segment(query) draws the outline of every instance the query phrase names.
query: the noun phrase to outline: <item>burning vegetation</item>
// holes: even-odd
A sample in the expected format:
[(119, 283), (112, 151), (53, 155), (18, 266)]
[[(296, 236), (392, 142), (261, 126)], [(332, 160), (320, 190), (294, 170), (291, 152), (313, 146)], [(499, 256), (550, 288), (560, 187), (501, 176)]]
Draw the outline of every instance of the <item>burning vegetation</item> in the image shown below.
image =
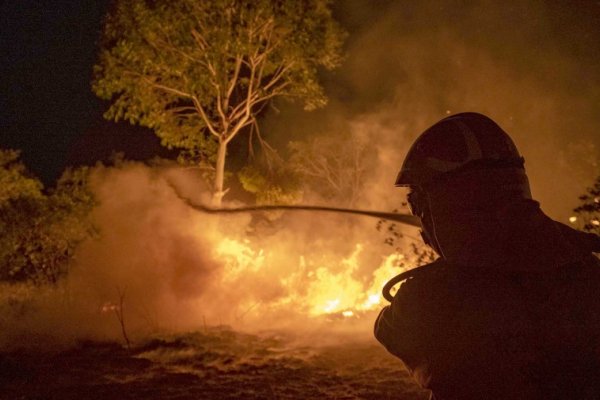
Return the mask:
[[(173, 190), (173, 184), (184, 192), (196, 178), (176, 166), (149, 167), (139, 163), (122, 162), (117, 166), (92, 168), (86, 173), (85, 188), (95, 201), (81, 219), (94, 226), (93, 233), (77, 243), (63, 274), (55, 282), (15, 277), (2, 286), (2, 353), (0, 357), (0, 385), (7, 396), (39, 396), (41, 390), (63, 398), (75, 398), (95, 387), (93, 398), (104, 398), (113, 392), (138, 394), (141, 388), (154, 387), (156, 397), (208, 395), (218, 398), (262, 398), (274, 395), (278, 398), (333, 397), (363, 398), (387, 393), (389, 398), (403, 398), (408, 393), (420, 393), (410, 382), (406, 370), (368, 339), (376, 309), (380, 307), (382, 286), (390, 277), (412, 266), (410, 258), (384, 243), (385, 234), (376, 235), (376, 220), (348, 216), (281, 213), (269, 216), (270, 228), (261, 227), (251, 215), (211, 215), (191, 209)], [(196, 201), (211, 201), (210, 191)], [(185, 382), (185, 389), (173, 389)]]
[[(222, 325), (261, 330), (288, 328), (313, 330), (324, 324), (338, 324), (344, 320), (355, 321), (337, 328), (354, 330), (359, 325), (364, 329), (372, 323), (371, 313), (381, 304), (381, 289), (386, 281), (403, 270), (414, 266), (409, 256), (384, 243), (385, 235), (376, 233), (376, 220), (330, 214), (315, 215), (308, 213), (270, 215), (270, 228), (261, 227), (251, 215), (211, 215), (193, 210), (174, 193), (173, 184), (188, 185), (194, 181), (177, 167), (148, 167), (141, 164), (125, 163), (112, 167), (99, 166), (87, 172), (85, 187), (95, 204), (76, 221), (93, 227), (86, 238), (75, 237), (74, 252), (66, 254), (61, 274), (44, 282), (35, 274), (26, 272), (39, 267), (33, 262), (44, 255), (56, 252), (55, 247), (37, 248), (28, 260), (23, 260), (19, 275), (7, 273), (5, 281), (20, 282), (19, 290), (6, 287), (4, 307), (19, 303), (22, 313), (14, 313), (13, 330), (15, 338), (30, 328), (42, 335), (51, 326), (60, 327), (60, 337), (126, 337), (146, 333)], [(73, 226), (73, 216), (52, 229), (69, 231)], [(17, 245), (11, 253), (7, 251), (6, 260), (13, 260), (21, 250)], [(14, 227), (11, 238), (16, 241), (24, 234)], [(8, 199), (4, 207), (17, 207), (19, 203)], [(27, 243), (35, 246), (34, 240), (26, 236)], [(34, 224), (27, 229), (40, 229)]]

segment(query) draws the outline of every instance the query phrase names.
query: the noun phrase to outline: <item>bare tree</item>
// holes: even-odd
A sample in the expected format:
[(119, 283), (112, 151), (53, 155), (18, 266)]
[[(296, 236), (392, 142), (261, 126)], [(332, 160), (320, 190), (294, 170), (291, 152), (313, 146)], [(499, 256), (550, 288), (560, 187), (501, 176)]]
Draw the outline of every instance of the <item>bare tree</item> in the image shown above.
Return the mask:
[(290, 161), (292, 170), (299, 175), (306, 184), (325, 198), (335, 199), (337, 203), (352, 207), (357, 203), (361, 193), (368, 154), (365, 141), (353, 136), (348, 135), (344, 136), (321, 136), (313, 138), (305, 142), (293, 142), (289, 144), (292, 154)]

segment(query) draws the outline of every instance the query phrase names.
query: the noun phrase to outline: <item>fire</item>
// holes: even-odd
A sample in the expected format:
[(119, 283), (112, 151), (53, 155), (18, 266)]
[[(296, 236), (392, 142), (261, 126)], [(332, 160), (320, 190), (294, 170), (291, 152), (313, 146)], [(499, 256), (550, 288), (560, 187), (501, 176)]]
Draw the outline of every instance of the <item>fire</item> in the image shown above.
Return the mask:
[[(318, 254), (301, 254), (295, 256), (275, 247), (267, 250), (256, 246), (248, 239), (238, 240), (231, 237), (220, 239), (215, 249), (215, 258), (223, 264), (221, 280), (222, 285), (237, 285), (245, 288), (239, 295), (239, 305), (243, 309), (258, 313), (292, 308), (297, 311), (313, 317), (325, 315), (340, 315), (346, 318), (357, 317), (362, 313), (379, 308), (382, 300), (380, 292), (385, 283), (392, 277), (400, 272), (398, 267), (405, 258), (402, 254), (393, 254), (383, 258), (377, 268), (365, 277), (359, 273), (360, 265), (359, 258), (364, 250), (364, 244), (357, 243), (351, 253), (337, 260), (323, 257)], [(247, 282), (264, 282), (259, 287), (249, 288)], [(270, 291), (273, 296), (264, 296), (260, 291)], [(283, 266), (279, 265), (282, 259), (290, 261)]]
[(220, 256), (224, 263), (226, 272), (225, 277), (225, 281), (232, 281), (238, 278), (245, 273), (250, 273), (258, 271), (264, 265), (264, 256), (262, 248), (257, 252), (251, 248), (249, 240), (239, 241), (227, 238), (221, 240), (216, 249), (217, 256)]

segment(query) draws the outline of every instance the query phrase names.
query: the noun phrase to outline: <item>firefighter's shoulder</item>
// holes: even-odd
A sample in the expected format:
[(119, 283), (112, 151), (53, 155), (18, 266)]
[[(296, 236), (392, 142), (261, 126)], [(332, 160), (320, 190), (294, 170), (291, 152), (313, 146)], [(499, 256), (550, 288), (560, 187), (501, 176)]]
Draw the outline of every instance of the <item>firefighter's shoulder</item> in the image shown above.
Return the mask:
[(428, 284), (432, 284), (439, 282), (446, 281), (452, 273), (452, 270), (449, 264), (441, 258), (440, 258), (430, 263), (408, 270), (401, 286), (409, 287), (417, 285)]
[(441, 259), (438, 259), (433, 262), (407, 271), (395, 277), (386, 284), (383, 291), (390, 290), (395, 286), (398, 289), (394, 297), (397, 301), (401, 296), (402, 298), (424, 295), (433, 291), (437, 290), (439, 286), (447, 284), (451, 278), (451, 269), (447, 263)]

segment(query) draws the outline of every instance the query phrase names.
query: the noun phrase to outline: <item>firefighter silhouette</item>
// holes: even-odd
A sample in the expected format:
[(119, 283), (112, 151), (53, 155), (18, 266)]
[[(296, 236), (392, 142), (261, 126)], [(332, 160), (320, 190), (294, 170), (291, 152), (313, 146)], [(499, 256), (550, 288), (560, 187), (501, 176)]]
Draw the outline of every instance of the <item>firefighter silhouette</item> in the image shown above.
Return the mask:
[[(600, 399), (600, 261), (592, 253), (600, 251), (600, 237), (574, 230), (547, 217), (532, 198), (524, 166), (524, 161), (510, 137), (491, 118), (475, 113), (461, 113), (443, 119), (424, 132), (411, 147), (395, 183), (409, 188), (408, 201), (412, 213), (421, 218), (423, 239), (440, 257), (431, 264), (411, 270), (389, 282), (383, 293), (392, 303), (382, 310), (375, 324), (375, 337), (393, 354), (401, 359), (423, 385), (431, 389), (436, 399)], [(393, 299), (389, 292), (390, 286), (403, 281)]]

